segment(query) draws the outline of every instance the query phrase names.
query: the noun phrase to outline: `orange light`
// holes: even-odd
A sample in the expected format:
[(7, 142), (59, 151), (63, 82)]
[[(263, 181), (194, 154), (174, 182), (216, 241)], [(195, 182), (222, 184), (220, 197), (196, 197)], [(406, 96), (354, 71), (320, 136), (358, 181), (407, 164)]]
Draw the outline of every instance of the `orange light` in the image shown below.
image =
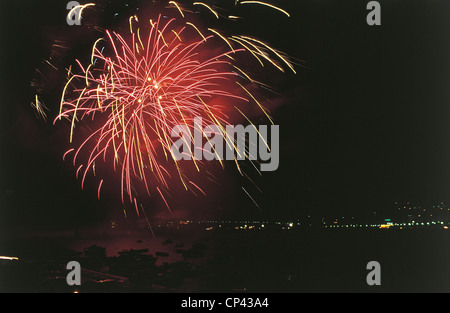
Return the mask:
[(2, 256), (0, 256), (0, 259), (11, 260), (18, 260), (18, 258), (16, 257)]

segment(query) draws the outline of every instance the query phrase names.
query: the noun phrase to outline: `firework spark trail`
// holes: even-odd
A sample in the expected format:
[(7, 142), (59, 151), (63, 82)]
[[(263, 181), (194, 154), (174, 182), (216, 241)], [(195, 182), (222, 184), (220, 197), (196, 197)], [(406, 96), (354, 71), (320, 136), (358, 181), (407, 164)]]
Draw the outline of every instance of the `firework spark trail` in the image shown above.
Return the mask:
[(289, 17), (290, 17), (290, 14), (286, 11), (276, 6), (269, 3), (258, 1), (242, 1), (238, 3), (241, 4), (257, 4), (267, 6), (271, 8), (279, 11), (283, 13)]
[(194, 2), (193, 5), (198, 5), (206, 7), (209, 11), (214, 14), (217, 19), (219, 19), (219, 16), (217, 12), (211, 8), (212, 7), (202, 2)]
[[(76, 148), (70, 148), (63, 157), (74, 151), (73, 162), (75, 167), (82, 150), (90, 151), (86, 162), (78, 166), (76, 177), (82, 170), (82, 189), (89, 170), (95, 171), (95, 161), (101, 158), (106, 162), (109, 154), (113, 155), (113, 168), (120, 171), (121, 183), (121, 200), (125, 203), (125, 193), (139, 214), (134, 183), (141, 181), (150, 197), (154, 191), (161, 197), (170, 212), (170, 207), (163, 193), (171, 189), (169, 181), (172, 177), (166, 163), (159, 161), (162, 155), (175, 166), (178, 177), (186, 190), (205, 192), (188, 177), (181, 164), (175, 158), (171, 149), (174, 142), (171, 136), (172, 129), (178, 125), (185, 125), (189, 132), (195, 116), (201, 116), (206, 124), (220, 125), (225, 135), (225, 126), (229, 119), (223, 105), (213, 104), (215, 99), (224, 99), (224, 103), (238, 101), (255, 103), (273, 125), (272, 119), (256, 98), (238, 79), (244, 79), (251, 84), (258, 83), (250, 78), (244, 71), (233, 64), (231, 55), (241, 52), (251, 53), (263, 67), (262, 57), (283, 72), (282, 67), (269, 57), (269, 51), (273, 53), (295, 73), (291, 64), (281, 53), (259, 40), (243, 36), (225, 36), (216, 30), (208, 28), (211, 35), (206, 35), (193, 23), (184, 21), (182, 26), (177, 26), (174, 18), (163, 23), (160, 15), (156, 21), (151, 20), (144, 27), (135, 15), (129, 18), (131, 41), (116, 32), (106, 31), (106, 37), (98, 39), (93, 45), (89, 66), (84, 66), (77, 60), (80, 72), (76, 73), (70, 68), (69, 78), (63, 90), (59, 114), (53, 122), (65, 118), (70, 122), (70, 143), (74, 140), (75, 125), (89, 117), (94, 121), (98, 120), (104, 121)], [(206, 54), (203, 46), (216, 37), (215, 43), (223, 52)], [(189, 151), (196, 169), (200, 171), (201, 161), (194, 158), (194, 151)], [(206, 7), (219, 19), (217, 12), (201, 1), (192, 4)], [(183, 9), (177, 2), (169, 1), (184, 17)], [(141, 34), (144, 29), (148, 29), (147, 39), (142, 40)], [(249, 120), (236, 106), (228, 105), (236, 110)], [(98, 184), (98, 198), (104, 180)], [(228, 145), (235, 148), (234, 142), (226, 141)], [(236, 166), (242, 175), (241, 169), (235, 157)], [(195, 138), (189, 133), (192, 143)], [(244, 188), (245, 193), (256, 203)], [(239, 46), (233, 48), (232, 42)], [(230, 87), (237, 84), (240, 88)]]
[(45, 110), (47, 110), (47, 108), (44, 104), (39, 101), (38, 96), (39, 95), (35, 95), (35, 102), (31, 102), (31, 106), (33, 107), (38, 115), (39, 116), (40, 116), (45, 122), (47, 118), (47, 114), (45, 112)]
[[(77, 5), (75, 6), (69, 11), (68, 16), (73, 17), (71, 16), (77, 15), (77, 19), (78, 23), (80, 23), (82, 16), (82, 12), (86, 7), (95, 6), (95, 4), (93, 3), (90, 3), (82, 5)], [(75, 14), (76, 13), (78, 14)]]

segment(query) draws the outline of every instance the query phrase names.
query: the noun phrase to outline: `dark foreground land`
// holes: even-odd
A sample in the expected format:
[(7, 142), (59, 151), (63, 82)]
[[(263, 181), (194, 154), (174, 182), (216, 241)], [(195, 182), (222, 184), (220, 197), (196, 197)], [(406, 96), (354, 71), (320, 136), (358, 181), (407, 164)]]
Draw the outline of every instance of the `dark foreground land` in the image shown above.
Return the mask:
[[(280, 231), (203, 231), (190, 238), (188, 233), (166, 233), (153, 239), (148, 233), (119, 235), (85, 239), (61, 237), (42, 237), (2, 238), (0, 254), (18, 256), (20, 260), (0, 260), (0, 292), (227, 292), (450, 292), (450, 231), (439, 229), (396, 230), (390, 229), (355, 230), (321, 230)], [(67, 286), (66, 277), (70, 271), (66, 269), (67, 261), (77, 260), (81, 266), (82, 285), (78, 286)], [(365, 279), (369, 272), (366, 268), (368, 261), (378, 261), (381, 266), (381, 286), (369, 286)]]

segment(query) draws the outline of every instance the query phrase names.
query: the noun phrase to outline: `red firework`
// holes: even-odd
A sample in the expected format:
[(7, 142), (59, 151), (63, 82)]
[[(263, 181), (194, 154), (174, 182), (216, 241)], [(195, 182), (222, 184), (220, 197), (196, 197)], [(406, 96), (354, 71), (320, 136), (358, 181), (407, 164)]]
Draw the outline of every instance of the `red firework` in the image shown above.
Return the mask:
[[(167, 167), (169, 163), (176, 168), (177, 176), (186, 190), (194, 188), (204, 193), (202, 189), (190, 179), (179, 162), (172, 154), (171, 148), (174, 142), (170, 135), (173, 128), (179, 124), (189, 127), (194, 124), (194, 117), (202, 117), (204, 124), (225, 125), (229, 123), (229, 117), (226, 111), (238, 101), (253, 101), (270, 118), (266, 111), (251, 93), (237, 80), (245, 77), (251, 81), (246, 74), (232, 63), (236, 54), (243, 51), (250, 52), (260, 62), (263, 57), (281, 69), (274, 61), (268, 58), (268, 49), (280, 57), (286, 64), (291, 65), (276, 51), (253, 38), (234, 36), (228, 39), (213, 29), (208, 29), (211, 35), (206, 36), (193, 24), (188, 22), (180, 27), (173, 18), (164, 23), (159, 17), (156, 22), (149, 20), (147, 38), (141, 37), (141, 28), (133, 27), (138, 18), (134, 15), (130, 20), (131, 39), (127, 40), (115, 32), (106, 31), (106, 38), (97, 40), (93, 46), (90, 64), (86, 68), (77, 60), (80, 70), (79, 74), (72, 74), (64, 88), (59, 114), (56, 119), (66, 118), (71, 122), (70, 139), (72, 143), (75, 125), (88, 117), (99, 122), (86, 139), (76, 148), (69, 149), (64, 156), (72, 152), (74, 167), (82, 150), (88, 150), (88, 160), (77, 168), (77, 177), (81, 174), (82, 188), (89, 170), (95, 171), (95, 161), (101, 159), (105, 162), (108, 156), (112, 155), (114, 171), (121, 171), (121, 196), (124, 203), (126, 191), (129, 201), (135, 205), (138, 214), (134, 182), (142, 182), (148, 194), (156, 191), (171, 210), (162, 192), (170, 189), (171, 171)], [(200, 171), (201, 161), (191, 157), (196, 170)], [(230, 39), (240, 45), (233, 49)], [(215, 40), (214, 46), (204, 46)], [(103, 179), (98, 188), (99, 197)], [(162, 156), (167, 162), (161, 162)]]

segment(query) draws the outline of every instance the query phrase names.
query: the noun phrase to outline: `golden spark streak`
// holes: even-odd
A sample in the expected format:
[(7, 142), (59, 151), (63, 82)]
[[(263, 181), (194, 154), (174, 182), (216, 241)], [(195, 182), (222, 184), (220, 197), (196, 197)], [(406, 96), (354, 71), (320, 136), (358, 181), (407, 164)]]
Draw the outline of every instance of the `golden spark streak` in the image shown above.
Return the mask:
[(72, 143), (73, 133), (74, 125), (76, 117), (76, 111), (78, 107), (80, 101), (86, 89), (86, 86), (82, 91), (78, 99), (75, 107), (74, 114), (72, 119), (70, 135), (70, 143)]
[(132, 15), (134, 16), (130, 16), (129, 19), (130, 33), (133, 33), (132, 26), (132, 18), (134, 18), (137, 23), (138, 21), (138, 19), (136, 15)]
[(204, 40), (205, 42), (206, 40), (206, 38), (204, 36), (197, 27), (193, 24), (189, 22), (186, 22), (186, 24), (192, 26), (201, 36)]
[(89, 70), (92, 65), (92, 62), (87, 68), (85, 77), (86, 87), (90, 86), (89, 85), (88, 78), (88, 74)]
[(208, 29), (208, 30), (216, 34), (227, 43), (230, 48), (233, 52), (234, 54), (235, 52), (232, 46), (228, 40), (222, 35), (217, 31), (213, 29), (209, 28)]
[(178, 34), (175, 30), (172, 30), (172, 31), (179, 40), (181, 43), (182, 41)]
[(268, 144), (257, 128), (245, 114), (235, 106), (235, 109), (242, 115), (246, 118), (249, 123), (253, 126), (260, 137), (264, 142), (268, 150), (270, 151), (270, 148)]
[(141, 45), (142, 49), (142, 50), (146, 50), (145, 49), (140, 37), (140, 28), (138, 28), (137, 33), (138, 39)]
[(94, 55), (96, 47), (96, 44), (100, 41), (104, 39), (102, 38), (100, 38), (96, 40), (93, 46), (91, 56), (91, 64), (94, 63)]
[(247, 195), (253, 202), (259, 209), (259, 206), (256, 202), (245, 189), (244, 187), (241, 187), (243, 190)]
[(60, 104), (59, 119), (61, 120), (62, 109), (64, 101), (64, 98), (67, 87), (71, 81), (75, 76), (72, 76), (68, 81), (65, 86), (63, 90), (63, 91)]
[(183, 18), (184, 18), (184, 15), (181, 9), (178, 4), (174, 1), (169, 1), (169, 4), (174, 4), (179, 11)]
[(204, 6), (210, 10), (216, 17), (218, 20), (219, 18), (219, 17), (216, 11), (215, 11), (208, 5), (204, 3), (200, 2), (194, 2), (193, 5), (200, 5)]
[(283, 13), (289, 17), (290, 17), (290, 14), (286, 11), (278, 7), (268, 3), (259, 1), (243, 1), (239, 3), (242, 4), (259, 4), (267, 6), (277, 10)]
[[(189, 132), (192, 142), (194, 141), (194, 138), (190, 129), (178, 104), (176, 100), (174, 98), (173, 100), (180, 114), (185, 125)], [(189, 149), (191, 154), (192, 159), (197, 170), (199, 172), (200, 170), (198, 166), (192, 150), (191, 147), (191, 145), (186, 142), (185, 142)]]
[[(241, 45), (248, 51), (258, 60), (262, 67), (264, 67), (264, 64), (258, 56), (256, 55), (254, 51), (240, 41), (236, 38), (230, 37), (229, 39), (234, 41), (240, 44)], [(258, 53), (260, 54), (259, 51)]]
[(272, 124), (274, 124), (272, 120), (265, 110), (262, 106), (252, 94), (242, 85), (238, 82), (236, 82), (240, 87), (250, 95), (253, 100), (257, 103), (260, 108), (264, 113), (268, 119), (269, 119)]
[(245, 76), (250, 82), (254, 82), (254, 80), (247, 75), (244, 71), (234, 65), (232, 65), (232, 66)]
[(68, 16), (72, 16), (75, 12), (75, 10), (80, 9), (78, 16), (78, 20), (79, 22), (81, 21), (82, 13), (83, 9), (89, 6), (95, 6), (95, 4), (93, 3), (89, 3), (84, 5), (79, 5), (75, 6), (69, 11)]
[(250, 41), (244, 38), (233, 36), (234, 37), (239, 39), (249, 44), (256, 49), (255, 53), (256, 52), (263, 57), (272, 64), (276, 67), (282, 72), (284, 72), (283, 68), (274, 62), (271, 58), (267, 56), (267, 53), (266, 53), (260, 49), (260, 48)]
[(245, 36), (241, 36), (241, 38), (245, 38), (246, 39), (251, 40), (258, 43), (262, 45), (271, 51), (279, 57), (295, 74), (296, 72), (293, 67), (291, 63), (287, 61), (284, 57), (277, 52), (277, 51), (266, 44), (256, 39), (249, 37)]
[(79, 19), (81, 19), (82, 12), (86, 7), (91, 6), (95, 6), (95, 4), (93, 3), (87, 3), (89, 4), (82, 5), (80, 10), (79, 13)]

